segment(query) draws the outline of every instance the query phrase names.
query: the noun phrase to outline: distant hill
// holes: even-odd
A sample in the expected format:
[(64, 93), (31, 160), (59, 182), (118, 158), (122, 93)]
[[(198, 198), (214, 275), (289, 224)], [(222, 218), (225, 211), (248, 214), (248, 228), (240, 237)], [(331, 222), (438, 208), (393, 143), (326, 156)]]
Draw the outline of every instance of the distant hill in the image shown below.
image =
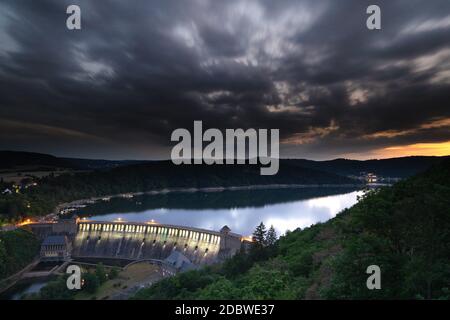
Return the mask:
[[(433, 165), (437, 164), (444, 159), (449, 159), (450, 156), (444, 157), (414, 156), (408, 157), (374, 160), (367, 160), (363, 161), (346, 159), (338, 159), (323, 161), (316, 161), (304, 159), (280, 159), (280, 169), (285, 166), (290, 170), (294, 168), (307, 169), (313, 169), (343, 176), (357, 176), (364, 172), (371, 172), (381, 176), (403, 178), (411, 176), (424, 171)], [(77, 170), (106, 170), (137, 165), (153, 166), (160, 169), (171, 161), (118, 160), (101, 160), (93, 159), (61, 158), (50, 155), (38, 153), (10, 151), (0, 151), (0, 169), (9, 169), (17, 167), (30, 166), (40, 166), (60, 168), (69, 168)], [(201, 166), (202, 170), (210, 166)], [(218, 166), (226, 171), (225, 166)]]
[(260, 173), (260, 165), (251, 165), (247, 164), (241, 165), (175, 165), (170, 161), (156, 161), (126, 166), (122, 166), (105, 172), (99, 172), (95, 173), (96, 178), (114, 181), (121, 181), (122, 185), (130, 182), (130, 187), (139, 188), (137, 191), (155, 188), (186, 187), (207, 187), (230, 186), (242, 186), (276, 184), (352, 184), (357, 183), (355, 180), (332, 173), (310, 168), (304, 168), (298, 165), (281, 160), (278, 174), (271, 176), (262, 176)]
[(129, 160), (107, 160), (89, 159), (67, 158), (60, 158), (70, 164), (74, 168), (88, 170), (95, 170), (110, 169), (122, 166), (126, 166), (130, 165), (146, 163), (152, 161)]
[(130, 160), (119, 161), (113, 160), (81, 159), (75, 158), (64, 158), (46, 154), (30, 152), (12, 151), (0, 151), (0, 169), (23, 169), (44, 167), (47, 168), (60, 168), (64, 169), (87, 170), (109, 169), (124, 166), (147, 162), (148, 161)]
[(44, 167), (67, 168), (71, 168), (72, 166), (69, 162), (63, 159), (50, 155), (46, 154), (26, 152), (8, 151), (0, 151), (0, 169), (11, 169), (19, 167)]
[(441, 162), (445, 159), (450, 159), (450, 156), (443, 157), (421, 156), (412, 156), (410, 157), (392, 158), (388, 159), (372, 160), (358, 161), (360, 160), (339, 159), (324, 161), (315, 161), (303, 159), (298, 159), (286, 160), (287, 162), (298, 165), (305, 168), (311, 168), (345, 176), (355, 176), (359, 175), (363, 172), (369, 172), (374, 173), (380, 176), (404, 178), (409, 177), (426, 170), (432, 166)]

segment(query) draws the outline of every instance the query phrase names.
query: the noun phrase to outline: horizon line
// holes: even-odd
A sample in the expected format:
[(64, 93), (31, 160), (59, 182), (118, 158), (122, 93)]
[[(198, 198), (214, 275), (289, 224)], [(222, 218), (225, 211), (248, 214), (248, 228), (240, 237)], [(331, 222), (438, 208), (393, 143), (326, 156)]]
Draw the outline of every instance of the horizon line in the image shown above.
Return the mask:
[[(121, 162), (134, 162), (148, 162), (167, 161), (171, 161), (171, 158), (151, 159), (130, 159), (132, 158), (118, 159), (97, 158), (83, 157), (58, 156), (51, 153), (46, 153), (33, 151), (15, 150), (5, 150), (1, 149), (0, 152), (23, 153), (36, 154), (49, 156), (61, 159), (86, 160), (100, 161)], [(319, 162), (334, 161), (338, 160), (359, 161), (363, 162), (366, 161), (370, 161), (389, 160), (393, 159), (416, 158), (441, 158), (450, 157), (450, 153), (446, 155), (409, 155), (397, 157), (375, 158), (364, 159), (360, 159), (341, 157), (332, 158), (321, 160), (317, 160), (308, 158), (294, 157), (279, 157), (278, 160), (302, 160)], [(193, 160), (196, 158), (193, 157), (189, 158), (184, 158)], [(223, 160), (230, 159), (224, 157)], [(248, 160), (247, 156), (244, 160)], [(239, 158), (234, 158), (235, 161)]]

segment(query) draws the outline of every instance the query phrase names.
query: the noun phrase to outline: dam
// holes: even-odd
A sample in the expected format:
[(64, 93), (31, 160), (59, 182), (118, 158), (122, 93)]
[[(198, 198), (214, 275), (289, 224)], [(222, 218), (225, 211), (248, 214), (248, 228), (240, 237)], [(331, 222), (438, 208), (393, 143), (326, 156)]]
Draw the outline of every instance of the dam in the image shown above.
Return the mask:
[(71, 258), (122, 259), (131, 261), (150, 260), (163, 260), (167, 258), (174, 252), (180, 253), (195, 265), (202, 265), (216, 263), (234, 255), (240, 250), (247, 240), (240, 235), (233, 233), (226, 225), (219, 231), (215, 231), (191, 227), (162, 224), (152, 222), (144, 223), (117, 221), (93, 221), (76, 218), (72, 219), (62, 219), (53, 223), (30, 223), (26, 227), (42, 239), (50, 235), (66, 235), (71, 243)]

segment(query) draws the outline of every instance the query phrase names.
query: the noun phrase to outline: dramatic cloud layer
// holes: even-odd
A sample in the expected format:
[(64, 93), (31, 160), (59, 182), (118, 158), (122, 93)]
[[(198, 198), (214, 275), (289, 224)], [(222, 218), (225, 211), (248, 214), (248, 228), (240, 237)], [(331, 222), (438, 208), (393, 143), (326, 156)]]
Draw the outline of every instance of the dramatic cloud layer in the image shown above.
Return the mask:
[[(244, 0), (211, 1), (203, 0), (133, 0), (129, 1), (57, 0), (24, 1), (8, 0), (0, 3), (0, 148), (48, 152), (59, 155), (108, 158), (168, 158), (171, 131), (180, 127), (191, 128), (194, 120), (203, 120), (206, 127), (231, 128), (279, 128), (283, 141), (282, 156), (311, 158), (330, 158), (342, 156), (363, 158), (406, 154), (420, 146), (437, 154), (449, 150), (450, 132), (450, 2), (446, 0), (421, 1), (415, 0), (377, 1), (382, 10), (382, 31), (369, 31), (366, 27), (366, 9), (373, 1), (351, 0), (306, 0), (302, 1)], [(65, 25), (68, 4), (79, 4), (82, 11), (82, 31), (68, 31)]]

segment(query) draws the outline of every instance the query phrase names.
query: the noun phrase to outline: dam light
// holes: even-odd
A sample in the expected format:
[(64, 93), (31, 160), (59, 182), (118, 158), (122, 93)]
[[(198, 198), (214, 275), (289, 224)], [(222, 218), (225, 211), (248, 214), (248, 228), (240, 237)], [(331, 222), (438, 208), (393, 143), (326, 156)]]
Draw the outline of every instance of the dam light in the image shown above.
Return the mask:
[(241, 237), (241, 242), (247, 241), (248, 242), (253, 242), (253, 236), (245, 236), (247, 237), (243, 236), (245, 237)]
[(17, 224), (19, 226), (21, 226), (29, 224), (32, 222), (31, 219), (27, 219), (22, 222)]

